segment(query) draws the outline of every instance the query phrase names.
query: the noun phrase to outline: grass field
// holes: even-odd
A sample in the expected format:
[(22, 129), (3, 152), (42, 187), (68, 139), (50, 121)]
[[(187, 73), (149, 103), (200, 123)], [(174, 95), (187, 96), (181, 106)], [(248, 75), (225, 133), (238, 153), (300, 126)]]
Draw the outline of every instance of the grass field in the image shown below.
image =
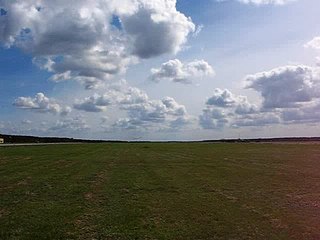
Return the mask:
[(168, 144), (154, 143), (142, 144), (83, 144), (0, 148), (0, 239), (188, 239), (320, 239), (320, 144), (226, 144), (176, 143)]

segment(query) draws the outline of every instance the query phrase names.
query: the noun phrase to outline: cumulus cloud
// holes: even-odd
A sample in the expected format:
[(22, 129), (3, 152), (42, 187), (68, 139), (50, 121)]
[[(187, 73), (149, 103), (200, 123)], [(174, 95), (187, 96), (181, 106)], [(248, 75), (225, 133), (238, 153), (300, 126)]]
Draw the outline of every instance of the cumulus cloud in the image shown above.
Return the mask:
[(168, 97), (164, 97), (166, 98), (162, 99), (162, 102), (165, 106), (167, 110), (167, 114), (168, 113), (174, 116), (185, 116), (187, 112), (185, 106), (181, 105), (176, 102), (174, 98)]
[(226, 89), (222, 90), (223, 89), (216, 88), (214, 91), (213, 96), (208, 99), (206, 103), (208, 105), (214, 105), (220, 107), (231, 107), (235, 105), (238, 100), (236, 96), (233, 95), (230, 91)]
[(117, 103), (119, 108), (127, 113), (127, 117), (119, 119), (113, 126), (117, 128), (134, 129), (142, 129), (155, 128), (153, 129), (169, 128), (171, 127), (176, 129), (181, 128), (192, 122), (191, 121), (191, 118), (187, 112), (185, 106), (177, 103), (174, 99), (170, 97), (166, 97), (161, 100), (153, 100), (148, 97), (146, 93), (145, 93), (139, 89), (131, 87), (127, 87), (129, 88), (121, 94), (122, 93), (118, 94)]
[[(145, 92), (140, 89), (133, 87), (126, 86), (125, 88), (118, 92), (117, 96), (119, 104), (124, 105), (136, 104), (143, 103), (148, 101), (148, 96)], [(118, 90), (120, 90), (119, 88)]]
[(59, 104), (53, 99), (47, 97), (42, 93), (37, 93), (34, 98), (30, 97), (20, 97), (15, 100), (13, 104), (15, 106), (22, 109), (26, 109), (31, 110), (42, 113), (51, 113), (55, 114), (66, 115), (71, 112), (71, 108), (67, 106), (65, 107), (64, 107)]
[(32, 121), (27, 119), (23, 120), (20, 122), (25, 125), (29, 125), (32, 124)]
[(140, 125), (142, 125), (142, 122), (135, 119), (125, 118), (121, 118), (117, 120), (113, 125), (114, 128), (122, 130), (136, 130), (140, 129)]
[(260, 126), (261, 127), (274, 124), (278, 124), (282, 122), (281, 116), (279, 112), (265, 112), (254, 110), (255, 111), (238, 112), (236, 108), (221, 108), (211, 107), (207, 106), (199, 117), (199, 122), (200, 126), (204, 129), (211, 129), (222, 130), (226, 127), (238, 128), (241, 127), (256, 127)]
[(318, 67), (314, 67), (302, 65), (297, 65), (295, 66), (285, 66), (276, 68), (269, 71), (254, 74), (246, 77), (245, 80), (247, 88), (251, 88), (261, 94), (262, 100), (262, 104), (256, 113), (248, 115), (238, 116), (236, 121), (232, 125), (237, 127), (253, 125), (257, 126), (271, 124), (276, 124), (280, 123), (285, 124), (310, 123), (319, 122), (320, 120), (319, 110), (320, 102), (320, 70)]
[(306, 48), (310, 48), (320, 50), (320, 37), (316, 37), (314, 38), (303, 46)]
[(216, 88), (214, 91), (213, 95), (207, 100), (206, 104), (209, 106), (213, 106), (225, 108), (235, 108), (236, 113), (241, 114), (253, 113), (257, 111), (257, 106), (253, 104), (249, 103), (249, 102), (246, 96), (240, 96), (242, 95), (237, 96), (232, 93), (227, 89), (221, 90), (223, 89)]
[(162, 128), (169, 127), (180, 128), (190, 123), (191, 119), (187, 113), (185, 106), (179, 104), (172, 98), (167, 97), (161, 100), (151, 100), (149, 99), (143, 103), (126, 105), (122, 105), (121, 108), (127, 111), (128, 117), (120, 119), (114, 126), (117, 127), (124, 127), (128, 129), (157, 128)]
[(102, 1), (85, 0), (64, 2), (66, 1), (32, 0), (24, 1), (1, 1), (1, 6), (7, 11), (6, 15), (0, 17), (1, 25), (0, 30), (1, 42), (8, 46), (16, 46), (30, 53), (35, 57), (35, 61), (44, 69), (50, 71), (55, 75), (51, 78), (56, 81), (61, 80), (77, 80), (85, 84), (87, 88), (91, 88), (100, 81), (105, 81), (114, 75), (125, 71), (126, 67), (131, 61), (129, 54), (125, 52), (124, 48), (125, 37), (120, 39), (120, 33), (112, 28), (110, 24), (112, 16), (112, 12), (115, 11), (110, 4), (106, 4)]
[(227, 89), (222, 90), (222, 89), (217, 88), (213, 91), (213, 95), (207, 99), (205, 108), (199, 118), (199, 124), (205, 129), (221, 129), (232, 124), (232, 123), (236, 118), (243, 117), (246, 115), (250, 115), (257, 114), (259, 111), (258, 107), (248, 101), (247, 97), (239, 95), (239, 96), (234, 94)]
[(305, 106), (301, 108), (290, 109), (286, 109), (281, 112), (281, 116), (284, 121), (288, 123), (312, 123), (319, 122), (320, 120), (320, 104), (319, 102), (315, 102), (308, 106)]
[(160, 55), (166, 53), (174, 53), (178, 52), (186, 41), (188, 35), (195, 31), (195, 26), (191, 19), (187, 17), (176, 9), (176, 0), (155, 0), (151, 1), (147, 0), (140, 0), (138, 7), (134, 14), (125, 14), (121, 19), (125, 30), (133, 40), (132, 53), (141, 58), (148, 58)]
[(202, 25), (198, 25), (195, 30), (193, 34), (193, 37), (198, 37), (200, 33), (201, 33), (204, 28), (204, 25), (200, 24)]
[(17, 45), (23, 48), (28, 47), (29, 50), (36, 55), (59, 55), (61, 54), (70, 55), (85, 47), (88, 49), (96, 45), (97, 38), (106, 33), (106, 25), (98, 24), (103, 20), (107, 20), (110, 16), (110, 10), (101, 7), (99, 1), (72, 1), (68, 2), (62, 1), (56, 1), (54, 2), (46, 0), (28, 0), (24, 1), (1, 1), (2, 8), (6, 10), (7, 14), (1, 17), (2, 29), (2, 42), (8, 45)]
[(194, 120), (194, 117), (187, 115), (182, 115), (184, 116), (180, 116), (175, 119), (171, 120), (169, 123), (169, 129), (171, 130), (180, 129), (184, 126), (190, 125)]
[[(130, 105), (128, 106), (122, 107), (127, 110), (131, 119), (138, 119), (139, 121), (146, 122), (163, 122), (166, 118), (168, 116), (183, 116), (186, 112), (184, 106), (177, 104), (174, 99), (170, 98), (166, 98), (164, 99), (159, 101), (155, 100), (149, 100), (143, 103)], [(168, 101), (170, 101), (169, 105)]]
[(87, 97), (82, 100), (77, 99), (73, 105), (75, 109), (88, 112), (101, 112), (106, 111), (108, 106), (114, 105), (125, 106), (135, 104), (143, 103), (149, 100), (147, 94), (140, 89), (133, 87), (129, 86), (124, 79), (116, 84), (109, 84), (107, 89), (103, 94), (95, 93), (93, 96)]
[(126, 115), (113, 124), (113, 127), (120, 129), (145, 129), (152, 128), (156, 129), (171, 128), (178, 129), (184, 127), (192, 122), (192, 117), (188, 114), (184, 105), (177, 103), (175, 99), (170, 97), (166, 97), (161, 100), (150, 99), (146, 93), (140, 89), (135, 87), (129, 86), (125, 80), (115, 84), (108, 85), (109, 89), (103, 94), (95, 94), (82, 100), (77, 100), (73, 106), (75, 109), (89, 112), (99, 112), (106, 111), (108, 106), (116, 107), (123, 111)]
[(85, 98), (84, 100), (77, 100), (76, 103), (74, 103), (73, 107), (78, 110), (89, 112), (102, 112), (106, 110), (107, 108), (107, 106), (111, 105), (112, 101), (112, 96), (105, 94), (104, 95), (94, 94), (93, 96)]
[[(314, 38), (311, 41), (307, 42), (304, 46), (305, 48), (309, 48), (311, 49), (318, 50), (319, 52), (320, 48), (320, 38), (319, 36)], [(316, 63), (319, 67), (320, 65), (320, 57), (316, 57)]]
[(215, 73), (211, 65), (203, 60), (197, 60), (187, 63), (182, 63), (179, 59), (175, 59), (169, 61), (162, 64), (160, 68), (155, 68), (151, 69), (151, 75), (149, 78), (153, 81), (158, 82), (162, 80), (167, 80), (175, 82), (184, 83), (190, 83), (196, 78), (200, 78), (206, 76), (213, 76)]
[(281, 116), (278, 114), (280, 113), (268, 112), (260, 112), (260, 113), (249, 115), (244, 116), (239, 118), (234, 119), (234, 120), (231, 125), (231, 126), (236, 128), (243, 127), (262, 127), (268, 125), (280, 124), (282, 121)]
[(101, 112), (106, 111), (108, 106), (114, 105), (118, 105), (122, 107), (130, 105), (144, 103), (149, 100), (147, 94), (140, 89), (134, 87), (128, 86), (125, 81), (116, 85), (109, 85), (109, 89), (105, 93), (101, 94), (96, 93), (92, 96), (86, 98), (82, 100), (77, 99), (73, 105), (75, 109), (88, 112)]
[[(95, 0), (63, 1), (38, 0), (12, 1), (0, 0), (0, 6), (4, 13), (0, 17), (0, 42), (7, 47), (18, 47), (34, 55), (34, 62), (43, 69), (53, 72), (52, 81), (75, 80), (84, 84), (87, 89), (91, 89), (95, 87), (101, 82), (107, 81), (115, 75), (123, 74), (129, 65), (137, 62), (137, 58), (148, 58), (157, 56), (167, 53), (176, 53), (187, 40), (188, 35), (196, 29), (192, 20), (176, 10), (176, 0), (127, 0), (115, 1)], [(112, 24), (112, 20), (115, 16), (119, 18), (122, 28), (117, 28)]]
[(199, 117), (199, 123), (202, 127), (204, 129), (223, 129), (228, 123), (229, 122), (227, 113), (221, 109), (219, 109), (207, 107), (207, 108), (204, 109), (202, 113)]
[(129, 128), (159, 128), (171, 127), (176, 129), (184, 127), (186, 125), (191, 123), (191, 118), (187, 112), (185, 106), (178, 103), (174, 99), (170, 97), (166, 97), (161, 100), (152, 100), (147, 97), (142, 99), (144, 101), (126, 103), (122, 102), (120, 108), (127, 111), (128, 117), (119, 121), (116, 125), (119, 126), (119, 122), (123, 125), (125, 122)]
[(320, 73), (318, 68), (301, 65), (295, 66), (287, 66), (275, 68), (270, 71), (263, 72), (247, 76), (245, 80), (247, 83), (247, 87), (255, 90), (260, 93), (263, 99), (263, 107), (267, 109), (297, 107), (303, 103), (312, 101), (312, 99), (320, 97)]
[(241, 127), (251, 127), (264, 126), (274, 124), (278, 124), (282, 121), (280, 112), (271, 110), (269, 112), (264, 110), (262, 107), (252, 103), (250, 103), (246, 96), (236, 95), (227, 89), (222, 90), (218, 88), (214, 90), (212, 97), (208, 98), (206, 102), (206, 106), (199, 117), (199, 122), (200, 126), (204, 129), (214, 129), (221, 130), (226, 127), (238, 128)]
[(57, 121), (53, 126), (48, 129), (49, 132), (62, 133), (64, 134), (69, 133), (80, 133), (89, 130), (90, 128), (85, 119), (81, 116), (79, 116), (72, 118), (68, 118), (60, 120)]

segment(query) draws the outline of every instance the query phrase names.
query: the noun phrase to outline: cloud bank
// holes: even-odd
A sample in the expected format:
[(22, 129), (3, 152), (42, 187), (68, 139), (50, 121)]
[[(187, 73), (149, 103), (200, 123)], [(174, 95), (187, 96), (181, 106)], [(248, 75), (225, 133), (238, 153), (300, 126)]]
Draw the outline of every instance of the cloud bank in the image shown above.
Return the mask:
[(117, 108), (125, 113), (126, 117), (119, 118), (113, 125), (114, 128), (119, 129), (126, 129), (130, 130), (135, 129), (151, 129), (158, 130), (166, 128), (172, 128), (179, 129), (191, 123), (192, 117), (188, 114), (185, 106), (177, 103), (175, 99), (170, 97), (166, 97), (161, 100), (151, 100), (145, 92), (137, 88), (129, 86), (125, 81), (122, 81), (120, 85), (111, 85), (105, 94), (95, 94), (82, 100), (78, 100), (74, 105), (74, 109), (90, 112), (99, 112), (106, 111), (108, 106), (110, 107)]
[(246, 88), (254, 90), (261, 95), (261, 105), (253, 104), (248, 101), (247, 97), (235, 95), (228, 90), (215, 89), (213, 95), (207, 99), (205, 108), (199, 118), (199, 124), (205, 129), (222, 129), (225, 127), (234, 127), (234, 128), (272, 125), (277, 124), (293, 124), (314, 123), (320, 121), (320, 68), (301, 65), (290, 65), (276, 68), (269, 71), (262, 72), (246, 76), (244, 80)]

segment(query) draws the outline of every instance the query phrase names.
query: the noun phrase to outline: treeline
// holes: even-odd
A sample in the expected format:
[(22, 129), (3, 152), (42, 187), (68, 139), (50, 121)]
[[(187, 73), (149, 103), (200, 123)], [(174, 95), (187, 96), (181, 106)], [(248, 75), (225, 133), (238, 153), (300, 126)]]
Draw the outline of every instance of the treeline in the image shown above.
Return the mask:
[(50, 137), (39, 137), (31, 136), (11, 135), (4, 135), (0, 134), (0, 138), (2, 138), (4, 139), (4, 143), (9, 144), (29, 143), (77, 143), (75, 142), (84, 143), (100, 143), (105, 141), (99, 140), (90, 140), (78, 139), (70, 138)]
[[(11, 135), (6, 135), (0, 134), (0, 138), (4, 138), (4, 143), (10, 144), (29, 143), (101, 143), (105, 142), (126, 143), (148, 143), (153, 141), (121, 141), (99, 140), (94, 140), (78, 139), (72, 138), (50, 137), (39, 137), (33, 136)], [(188, 142), (218, 143), (252, 143), (256, 142), (257, 143), (262, 142), (260, 143), (275, 142), (316, 142), (320, 141), (320, 137), (286, 137), (282, 138), (268, 138), (246, 139), (226, 139), (214, 140), (192, 141)], [(179, 141), (167, 141), (170, 142), (181, 142)]]

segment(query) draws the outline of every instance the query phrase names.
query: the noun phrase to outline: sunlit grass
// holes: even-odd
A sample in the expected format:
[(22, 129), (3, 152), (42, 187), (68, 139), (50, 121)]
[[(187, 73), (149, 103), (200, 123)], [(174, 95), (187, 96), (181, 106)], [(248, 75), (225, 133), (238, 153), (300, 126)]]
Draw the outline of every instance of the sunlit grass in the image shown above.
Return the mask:
[(180, 144), (87, 144), (0, 148), (0, 239), (316, 239), (320, 237), (319, 223), (320, 191), (320, 145), (313, 144)]

